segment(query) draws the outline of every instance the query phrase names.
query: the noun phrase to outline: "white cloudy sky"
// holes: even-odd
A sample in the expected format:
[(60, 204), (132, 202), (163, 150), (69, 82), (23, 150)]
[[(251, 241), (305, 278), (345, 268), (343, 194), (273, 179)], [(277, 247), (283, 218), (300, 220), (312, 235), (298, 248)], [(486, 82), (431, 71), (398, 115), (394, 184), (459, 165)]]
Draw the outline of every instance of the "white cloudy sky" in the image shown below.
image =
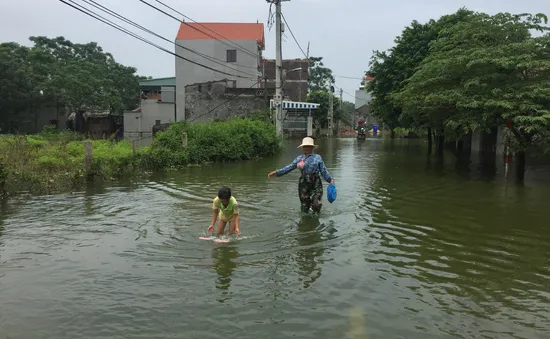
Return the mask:
[[(503, 11), (518, 13), (531, 12), (550, 13), (550, 0), (384, 0), (380, 1), (366, 0), (292, 0), (283, 3), (283, 12), (294, 34), (305, 50), (307, 43), (311, 42), (310, 55), (324, 57), (325, 64), (332, 69), (335, 75), (360, 78), (368, 67), (368, 62), (373, 50), (389, 48), (400, 31), (414, 19), (423, 22), (455, 11), (463, 5), (469, 9), (491, 13)], [(0, 41), (14, 41), (28, 45), (28, 37), (34, 35), (53, 36), (63, 36), (74, 42), (96, 41), (107, 51), (112, 53), (119, 62), (137, 67), (139, 74), (157, 77), (174, 76), (174, 57), (97, 21), (65, 5), (57, 0), (0, 0)], [(265, 0), (163, 0), (168, 4), (194, 20), (201, 22), (267, 22), (269, 5)], [(172, 40), (175, 38), (179, 26), (177, 22), (136, 0), (95, 0), (103, 5)], [(349, 94), (344, 94), (344, 99), (353, 101), (352, 95), (359, 84), (359, 80), (336, 77), (336, 85)], [(299, 58), (302, 54), (288, 31), (283, 46), (283, 58)], [(266, 57), (274, 58), (275, 32), (266, 29)], [(174, 46), (160, 40), (159, 44), (173, 51)], [(146, 0), (156, 5), (155, 0)], [(146, 36), (157, 42), (157, 38)]]

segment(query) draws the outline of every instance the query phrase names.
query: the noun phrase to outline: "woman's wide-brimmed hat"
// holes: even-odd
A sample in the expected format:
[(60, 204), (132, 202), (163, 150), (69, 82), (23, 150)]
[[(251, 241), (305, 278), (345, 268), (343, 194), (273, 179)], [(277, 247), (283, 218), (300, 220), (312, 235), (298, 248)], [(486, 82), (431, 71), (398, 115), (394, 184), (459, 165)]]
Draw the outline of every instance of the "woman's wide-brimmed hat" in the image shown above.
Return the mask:
[(309, 137), (306, 137), (302, 139), (302, 144), (301, 144), (296, 148), (309, 147), (307, 146), (317, 148), (320, 146), (316, 145), (315, 144), (313, 138)]

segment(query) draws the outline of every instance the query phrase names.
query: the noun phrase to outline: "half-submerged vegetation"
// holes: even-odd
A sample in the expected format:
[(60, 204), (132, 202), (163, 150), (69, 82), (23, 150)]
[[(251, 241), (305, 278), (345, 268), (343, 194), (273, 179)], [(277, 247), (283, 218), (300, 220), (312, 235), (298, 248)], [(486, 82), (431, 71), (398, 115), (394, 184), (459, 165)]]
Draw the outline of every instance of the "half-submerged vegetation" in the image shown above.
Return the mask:
[[(35, 135), (8, 135), (0, 136), (0, 195), (9, 195), (21, 192), (36, 194), (45, 194), (75, 190), (81, 187), (90, 179), (113, 180), (130, 177), (146, 172), (181, 168), (193, 164), (206, 164), (218, 162), (238, 161), (271, 156), (280, 152), (281, 146), (273, 125), (262, 121), (247, 119), (233, 119), (228, 121), (193, 124), (184, 121), (175, 123), (166, 130), (158, 133), (150, 146), (136, 150), (129, 141), (114, 142), (107, 140), (83, 140), (81, 135), (70, 132), (61, 132), (51, 129), (45, 129), (42, 133)], [(85, 143), (91, 144), (92, 156), (87, 155), (85, 151)]]

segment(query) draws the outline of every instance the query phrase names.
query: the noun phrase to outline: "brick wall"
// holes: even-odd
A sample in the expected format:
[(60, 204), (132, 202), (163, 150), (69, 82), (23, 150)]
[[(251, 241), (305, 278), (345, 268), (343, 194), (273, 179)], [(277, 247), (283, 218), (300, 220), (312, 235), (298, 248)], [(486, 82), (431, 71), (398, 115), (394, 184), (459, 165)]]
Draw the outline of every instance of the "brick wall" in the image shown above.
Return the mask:
[(226, 93), (227, 82), (223, 81), (205, 83), (189, 85), (185, 87), (186, 119), (191, 122), (201, 122), (219, 119), (226, 119), (232, 117), (248, 115), (251, 111), (263, 109), (265, 104), (263, 97), (250, 93), (245, 89), (243, 89), (244, 94), (237, 97), (234, 92), (238, 89), (231, 89), (231, 93)]
[[(298, 101), (305, 102), (307, 98), (308, 88), (308, 76), (309, 66), (307, 61), (302, 59), (298, 59), (294, 60), (282, 60), (282, 69), (287, 72), (285, 81), (283, 85), (283, 95), (292, 101)], [(266, 88), (275, 90), (275, 60), (264, 60), (265, 66), (265, 70), (268, 81)], [(296, 69), (301, 67), (302, 71), (289, 72), (292, 70)], [(261, 86), (263, 89), (264, 85), (262, 80)]]

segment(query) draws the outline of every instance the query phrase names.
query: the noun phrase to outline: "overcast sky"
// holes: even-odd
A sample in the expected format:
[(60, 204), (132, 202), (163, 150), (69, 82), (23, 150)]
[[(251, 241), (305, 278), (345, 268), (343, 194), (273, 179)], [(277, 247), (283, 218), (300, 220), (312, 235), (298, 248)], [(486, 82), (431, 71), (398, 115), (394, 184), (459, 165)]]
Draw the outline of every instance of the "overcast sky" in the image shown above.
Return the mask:
[[(368, 67), (368, 62), (373, 50), (382, 50), (392, 47), (393, 39), (413, 20), (424, 21), (454, 12), (463, 5), (469, 9), (493, 14), (502, 11), (521, 13), (550, 12), (550, 0), (384, 0), (380, 1), (364, 0), (292, 0), (283, 3), (283, 12), (291, 29), (304, 50), (310, 41), (310, 55), (323, 57), (326, 66), (332, 69), (336, 76), (336, 86), (345, 90), (344, 99), (352, 102), (354, 91), (360, 84), (360, 79), (347, 79), (340, 76), (361, 78)], [(57, 0), (0, 0), (0, 41), (13, 41), (23, 44), (29, 44), (28, 37), (40, 35), (49, 37), (62, 36), (74, 42), (82, 43), (95, 41), (114, 56), (119, 63), (136, 67), (140, 75), (159, 77), (174, 76), (174, 57), (95, 20), (65, 5)], [(169, 5), (198, 22), (267, 22), (269, 5), (265, 0), (163, 0)], [(101, 4), (171, 40), (175, 39), (179, 24), (174, 20), (136, 0), (94, 0)], [(298, 58), (304, 56), (287, 30), (283, 45), (283, 58)], [(275, 32), (266, 27), (266, 58), (274, 58)], [(175, 46), (140, 32), (144, 36), (173, 51)], [(154, 0), (146, 1), (158, 5)]]

